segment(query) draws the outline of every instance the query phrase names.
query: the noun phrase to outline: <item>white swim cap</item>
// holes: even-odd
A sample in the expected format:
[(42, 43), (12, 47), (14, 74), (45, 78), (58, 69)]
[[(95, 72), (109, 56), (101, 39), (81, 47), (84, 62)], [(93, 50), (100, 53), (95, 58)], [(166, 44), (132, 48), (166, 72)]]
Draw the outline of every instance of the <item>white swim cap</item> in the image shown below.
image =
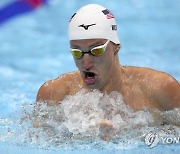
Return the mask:
[(115, 43), (116, 44), (120, 44), (117, 33), (117, 27), (115, 19), (113, 15), (109, 10), (104, 7), (100, 5), (94, 4), (90, 4), (81, 8), (71, 17), (69, 25), (69, 40), (73, 40), (90, 39), (99, 39), (97, 38), (104, 39), (108, 39)]

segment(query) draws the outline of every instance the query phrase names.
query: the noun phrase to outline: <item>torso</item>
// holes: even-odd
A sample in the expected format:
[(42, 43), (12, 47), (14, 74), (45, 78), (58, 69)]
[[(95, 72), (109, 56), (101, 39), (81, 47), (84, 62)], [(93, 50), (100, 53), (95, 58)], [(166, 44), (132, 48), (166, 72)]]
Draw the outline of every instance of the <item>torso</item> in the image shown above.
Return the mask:
[(150, 76), (146, 76), (146, 72), (150, 73), (150, 75), (153, 71), (149, 69), (144, 68), (130, 67), (126, 67), (126, 79), (124, 83), (124, 85), (125, 85), (123, 89), (120, 93), (122, 94), (124, 98), (124, 102), (130, 106), (132, 108), (136, 110), (139, 110), (146, 107), (149, 108), (156, 108), (161, 109), (161, 108), (154, 100), (154, 98), (152, 88), (153, 85), (151, 84), (155, 81), (152, 81)]
[[(120, 90), (115, 90), (122, 94), (125, 103), (129, 105), (132, 109), (139, 110), (145, 108), (145, 107), (150, 108), (156, 108), (160, 110), (161, 110), (161, 106), (154, 101), (154, 91), (151, 89), (155, 89), (159, 81), (158, 77), (161, 76), (162, 72), (158, 72), (154, 70), (146, 68), (131, 67), (127, 67), (123, 66), (125, 77), (122, 87), (118, 89), (122, 89)], [(62, 91), (62, 89), (58, 89), (60, 84), (60, 79), (63, 78), (65, 79), (67, 84), (66, 91), (66, 95), (73, 95), (79, 91), (83, 89), (85, 89), (89, 90), (84, 83), (82, 79), (79, 71), (69, 73), (62, 76), (54, 80), (53, 81), (53, 90), (55, 94), (52, 96), (56, 97), (58, 103), (58, 99), (59, 93), (57, 93)]]

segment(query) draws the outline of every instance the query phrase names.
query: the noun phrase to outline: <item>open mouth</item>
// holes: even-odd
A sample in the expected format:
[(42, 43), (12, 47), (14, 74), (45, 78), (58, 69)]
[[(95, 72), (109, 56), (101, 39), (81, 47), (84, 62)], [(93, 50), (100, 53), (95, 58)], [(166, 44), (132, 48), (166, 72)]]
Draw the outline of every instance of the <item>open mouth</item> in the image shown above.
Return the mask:
[(97, 75), (93, 72), (89, 72), (85, 71), (83, 72), (84, 74), (84, 82), (87, 84), (94, 84), (95, 83), (97, 79)]

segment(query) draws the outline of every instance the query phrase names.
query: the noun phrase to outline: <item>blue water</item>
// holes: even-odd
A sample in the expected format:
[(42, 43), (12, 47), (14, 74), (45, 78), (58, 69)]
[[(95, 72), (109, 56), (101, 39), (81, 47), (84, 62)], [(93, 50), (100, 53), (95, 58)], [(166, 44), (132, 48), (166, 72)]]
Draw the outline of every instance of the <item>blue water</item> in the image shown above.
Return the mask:
[[(96, 3), (101, 4), (109, 8), (115, 14), (118, 25), (118, 32), (122, 47), (119, 53), (120, 61), (121, 65), (128, 65), (148, 67), (168, 73), (174, 77), (180, 82), (180, 48), (179, 44), (180, 38), (180, 33), (179, 29), (180, 25), (180, 1), (176, 0), (172, 1), (168, 0), (125, 0), (121, 1), (113, 0), (109, 1), (103, 0), (100, 1), (96, 0), (83, 1), (81, 0), (67, 1), (51, 0), (49, 5), (42, 7), (36, 11), (29, 14), (23, 15), (13, 19), (0, 27), (0, 114), (0, 118), (8, 119), (12, 115), (17, 114), (24, 103), (31, 104), (35, 103), (36, 94), (40, 86), (46, 81), (55, 78), (61, 74), (73, 71), (77, 69), (74, 64), (73, 59), (69, 51), (69, 45), (67, 32), (69, 19), (74, 12), (83, 5), (91, 3)], [(39, 154), (44, 153), (92, 153), (92, 151), (95, 153), (150, 153), (154, 152), (163, 153), (177, 153), (180, 149), (178, 145), (170, 145), (166, 146), (160, 145), (150, 150), (145, 144), (129, 150), (118, 150), (114, 149), (108, 150), (97, 149), (81, 150), (73, 149), (75, 150), (66, 151), (57, 148), (53, 149), (45, 150), (41, 148), (34, 148), (18, 145), (10, 144), (10, 142), (6, 142), (0, 141), (0, 154), (6, 154), (11, 153), (15, 154), (27, 153), (35, 153)], [(0, 0), (0, 8), (12, 1), (10, 0)]]

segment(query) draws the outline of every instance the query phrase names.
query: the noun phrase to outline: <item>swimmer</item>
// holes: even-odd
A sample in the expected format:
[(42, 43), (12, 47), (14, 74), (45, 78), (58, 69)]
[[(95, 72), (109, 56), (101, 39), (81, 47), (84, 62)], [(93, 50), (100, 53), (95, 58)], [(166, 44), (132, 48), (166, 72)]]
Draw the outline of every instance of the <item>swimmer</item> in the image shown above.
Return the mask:
[(180, 107), (180, 85), (176, 79), (165, 73), (148, 68), (128, 66), (122, 66), (119, 61), (118, 52), (121, 46), (117, 34), (117, 26), (114, 15), (109, 10), (102, 6), (95, 4), (89, 4), (79, 9), (71, 18), (69, 24), (69, 33), (70, 49), (74, 58), (75, 63), (78, 69), (78, 71), (62, 75), (54, 80), (48, 81), (42, 85), (37, 94), (37, 101), (46, 102), (51, 105), (60, 103), (66, 95), (73, 95), (82, 89), (86, 89), (88, 91), (95, 89), (107, 94), (111, 93), (112, 91), (116, 91), (122, 94), (125, 103), (135, 110), (140, 110), (144, 108), (156, 108), (162, 111)]
[[(83, 89), (90, 91), (95, 89), (105, 94), (109, 94), (114, 91), (118, 92), (123, 96), (124, 102), (136, 111), (146, 108), (153, 109), (157, 109), (163, 111), (169, 110), (180, 107), (180, 85), (176, 79), (166, 73), (147, 68), (128, 66), (124, 66), (120, 65), (118, 54), (121, 46), (117, 33), (117, 26), (114, 15), (105, 7), (95, 4), (90, 4), (79, 9), (71, 18), (69, 24), (69, 33), (70, 49), (77, 67), (78, 71), (73, 72), (62, 75), (56, 79), (44, 83), (39, 90), (37, 96), (37, 102), (45, 102), (52, 106), (58, 104), (68, 95), (73, 95)], [(105, 120), (97, 124), (102, 132), (100, 137), (104, 140), (110, 140), (113, 135), (112, 133), (113, 127), (110, 121)], [(34, 122), (35, 127), (38, 127), (38, 123)]]

